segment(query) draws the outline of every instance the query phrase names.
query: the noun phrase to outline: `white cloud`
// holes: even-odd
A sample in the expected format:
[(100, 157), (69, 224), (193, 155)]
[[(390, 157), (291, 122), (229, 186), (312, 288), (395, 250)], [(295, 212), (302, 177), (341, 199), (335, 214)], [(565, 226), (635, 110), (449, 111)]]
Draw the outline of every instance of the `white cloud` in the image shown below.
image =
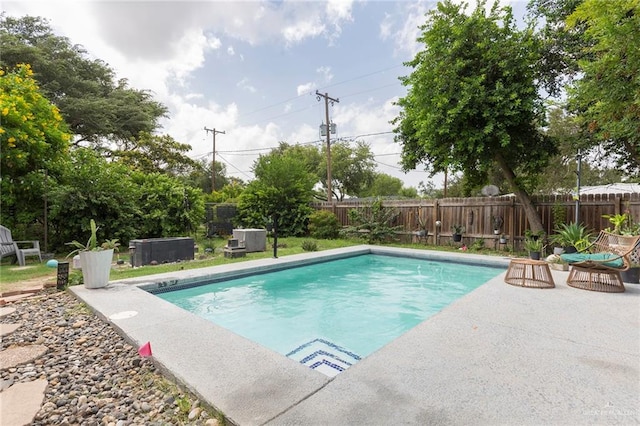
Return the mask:
[(321, 34), (325, 31), (325, 27), (317, 18), (313, 20), (299, 21), (287, 26), (282, 29), (282, 34), (288, 46), (298, 43), (307, 38), (314, 38)]
[(219, 49), (222, 45), (222, 43), (220, 39), (214, 36), (207, 36), (207, 48), (211, 50), (215, 50)]
[[(56, 34), (66, 36), (74, 43), (82, 44), (92, 56), (103, 60), (117, 72), (117, 78), (127, 78), (132, 88), (152, 91), (154, 98), (168, 107), (171, 119), (163, 120), (161, 132), (193, 147), (193, 156), (211, 153), (211, 136), (205, 133), (204, 126), (227, 131), (216, 139), (216, 150), (243, 150), (277, 146), (279, 141), (306, 142), (319, 138), (317, 125), (307, 124), (321, 121), (325, 115), (301, 118), (298, 125), (293, 118), (287, 128), (271, 121), (261, 125), (240, 125), (238, 117), (252, 108), (241, 101), (255, 98), (243, 92), (254, 93), (258, 86), (267, 106), (278, 105), (287, 113), (305, 110), (294, 100), (282, 105), (273, 93), (267, 93), (268, 86), (281, 95), (291, 90), (291, 82), (318, 79), (296, 86), (297, 95), (313, 94), (315, 87), (333, 81), (335, 73), (340, 80), (349, 73), (335, 65), (320, 65), (324, 61), (308, 60), (301, 51), (312, 47), (300, 44), (313, 39), (313, 48), (329, 44), (342, 34), (346, 24), (355, 23), (352, 0), (255, 2), (251, 1), (134, 1), (130, 2), (49, 0), (41, 2), (34, 0), (20, 1), (4, 0), (2, 10), (9, 9), (11, 16), (31, 15), (48, 17)], [(366, 134), (390, 129), (388, 121), (398, 113), (391, 106), (370, 101), (359, 104), (337, 104), (332, 114), (338, 122), (338, 131), (344, 135)], [(282, 73), (265, 62), (262, 74), (239, 73), (237, 79), (223, 88), (211, 78), (210, 57), (222, 58), (233, 54), (243, 61), (246, 53), (247, 65), (254, 66), (261, 52), (255, 46), (283, 47), (283, 61), (290, 69)], [(386, 40), (395, 40), (399, 48), (416, 45), (417, 27), (423, 20), (426, 3), (400, 2), (394, 7), (395, 19), (390, 16), (380, 27), (381, 37)], [(235, 167), (227, 166), (229, 174), (247, 180), (235, 168), (248, 172), (257, 155), (221, 153)], [(379, 150), (388, 145), (392, 135), (366, 139)], [(223, 102), (214, 100), (218, 93), (224, 93), (232, 101)], [(288, 72), (301, 65), (305, 66), (304, 73)], [(367, 19), (356, 15), (360, 25)], [(308, 76), (315, 70), (319, 77)], [(346, 45), (348, 40), (341, 40), (341, 47)], [(396, 13), (405, 7), (408, 12)], [(271, 63), (280, 62), (271, 57)], [(242, 75), (250, 76), (239, 81)], [(317, 110), (323, 110), (322, 102)], [(310, 102), (316, 104), (315, 97)]]
[(326, 7), (327, 20), (331, 23), (331, 28), (328, 37), (332, 45), (338, 37), (339, 38), (342, 32), (342, 23), (354, 21), (351, 15), (352, 0), (328, 0)]
[(327, 84), (332, 81), (332, 80), (334, 76), (331, 71), (331, 67), (327, 66), (322, 66), (318, 68), (315, 71), (323, 76), (323, 84)]
[(392, 36), (392, 32), (393, 24), (392, 19), (393, 19), (391, 15), (385, 12), (385, 16), (382, 22), (380, 23), (379, 28), (380, 37), (382, 40), (386, 40), (390, 38)]
[(328, 0), (326, 6), (327, 16), (330, 21), (335, 25), (339, 25), (341, 21), (350, 21), (353, 19), (351, 15), (352, 3), (354, 2), (351, 0)]
[(247, 91), (251, 93), (255, 93), (257, 90), (255, 87), (249, 84), (249, 79), (245, 78), (241, 80), (235, 85), (241, 89)]
[(316, 83), (312, 82), (307, 83), (303, 84), (297, 86), (297, 94), (298, 96), (309, 93), (316, 87), (317, 87)]
[[(406, 3), (404, 12), (400, 15), (391, 15), (387, 14), (380, 26), (380, 37), (384, 40), (392, 39), (396, 47), (396, 54), (399, 56), (409, 55), (413, 57), (420, 50), (421, 46), (416, 40), (421, 33), (419, 27), (425, 23), (425, 14), (433, 5), (432, 3), (422, 2)], [(396, 21), (401, 18), (400, 22)]]

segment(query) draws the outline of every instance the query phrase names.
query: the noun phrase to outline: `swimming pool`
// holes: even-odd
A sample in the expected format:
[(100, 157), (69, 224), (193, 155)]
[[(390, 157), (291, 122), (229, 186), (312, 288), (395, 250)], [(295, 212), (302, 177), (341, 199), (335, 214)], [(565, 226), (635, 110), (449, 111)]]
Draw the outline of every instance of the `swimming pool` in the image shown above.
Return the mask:
[(374, 254), (367, 254), (217, 282), (156, 294), (161, 298), (240, 335), (329, 375), (334, 375), (375, 351), (504, 270), (493, 267)]

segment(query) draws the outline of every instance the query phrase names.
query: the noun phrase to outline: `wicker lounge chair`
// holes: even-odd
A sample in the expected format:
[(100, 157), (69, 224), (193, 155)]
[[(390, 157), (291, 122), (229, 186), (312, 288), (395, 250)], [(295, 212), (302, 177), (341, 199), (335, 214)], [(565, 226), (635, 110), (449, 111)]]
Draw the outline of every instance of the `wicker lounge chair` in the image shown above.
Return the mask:
[(39, 243), (39, 241), (14, 241), (12, 238), (11, 231), (7, 228), (0, 225), (0, 259), (4, 257), (13, 256), (16, 258), (13, 262), (17, 261), (20, 266), (25, 266), (25, 258), (28, 256), (37, 256), (42, 263), (42, 258)]
[(629, 269), (631, 265), (631, 254), (637, 249), (640, 242), (640, 236), (615, 235), (605, 231), (601, 231), (593, 243), (581, 252), (561, 255), (561, 258), (572, 266), (567, 282), (569, 286), (582, 289), (604, 292), (624, 292), (625, 288), (619, 272)]

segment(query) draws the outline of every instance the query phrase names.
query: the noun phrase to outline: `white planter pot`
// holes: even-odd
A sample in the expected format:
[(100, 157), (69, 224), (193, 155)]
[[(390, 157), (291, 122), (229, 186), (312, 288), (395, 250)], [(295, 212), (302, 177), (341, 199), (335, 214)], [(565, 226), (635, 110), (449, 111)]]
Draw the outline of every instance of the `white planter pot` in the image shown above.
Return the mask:
[(84, 284), (85, 288), (98, 288), (106, 286), (109, 281), (109, 279), (114, 249), (108, 249), (110, 250), (94, 251), (85, 251), (80, 253), (80, 261), (82, 269)]

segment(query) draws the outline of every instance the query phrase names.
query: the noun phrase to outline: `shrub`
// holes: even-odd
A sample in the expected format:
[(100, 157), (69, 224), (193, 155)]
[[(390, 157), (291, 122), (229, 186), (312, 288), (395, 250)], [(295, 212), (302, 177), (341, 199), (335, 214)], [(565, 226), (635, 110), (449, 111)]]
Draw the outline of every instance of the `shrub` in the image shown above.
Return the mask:
[(484, 249), (485, 247), (485, 241), (482, 239), (476, 239), (471, 246), (470, 249), (474, 251), (480, 251)]
[(380, 199), (376, 199), (371, 205), (370, 208), (357, 210), (353, 209), (349, 211), (349, 220), (353, 224), (342, 230), (345, 236), (350, 237), (355, 237), (363, 239), (369, 244), (382, 242), (395, 239), (395, 233), (402, 227), (398, 225), (393, 225), (396, 221), (398, 213), (395, 209), (384, 207)]
[(317, 251), (318, 249), (318, 245), (316, 241), (312, 240), (304, 240), (302, 243), (302, 249), (305, 251)]
[(335, 214), (329, 211), (323, 210), (319, 210), (312, 213), (309, 217), (309, 223), (308, 227), (311, 237), (321, 239), (334, 239), (338, 237), (340, 232), (341, 224)]

